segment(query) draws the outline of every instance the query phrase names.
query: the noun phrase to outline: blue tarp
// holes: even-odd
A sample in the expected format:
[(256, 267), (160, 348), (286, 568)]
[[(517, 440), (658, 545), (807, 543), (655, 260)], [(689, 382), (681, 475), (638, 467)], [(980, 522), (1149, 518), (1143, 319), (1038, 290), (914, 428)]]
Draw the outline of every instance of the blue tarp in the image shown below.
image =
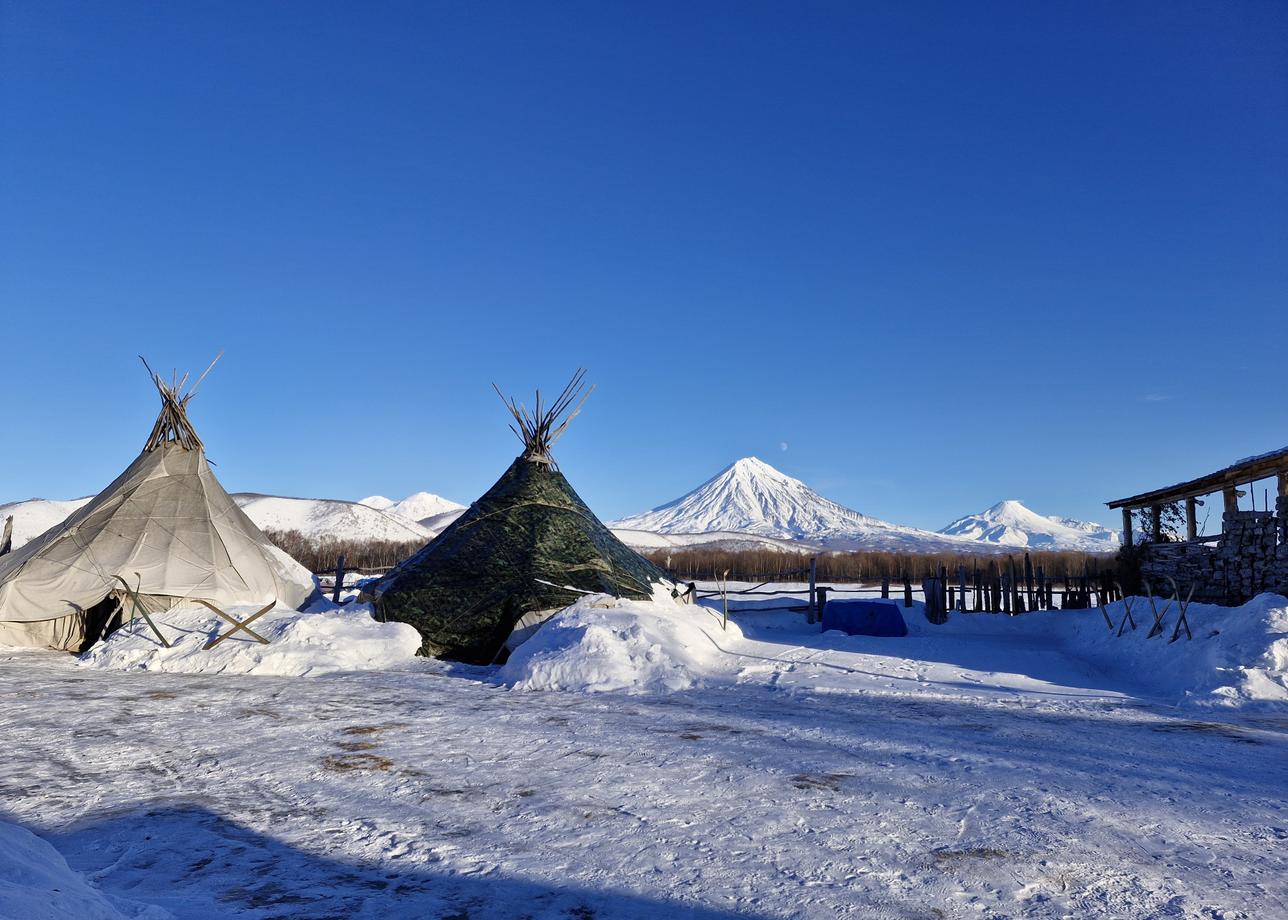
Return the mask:
[(862, 635), (892, 637), (907, 636), (908, 630), (899, 608), (894, 602), (885, 600), (829, 600), (823, 609), (822, 630), (839, 630), (851, 635)]

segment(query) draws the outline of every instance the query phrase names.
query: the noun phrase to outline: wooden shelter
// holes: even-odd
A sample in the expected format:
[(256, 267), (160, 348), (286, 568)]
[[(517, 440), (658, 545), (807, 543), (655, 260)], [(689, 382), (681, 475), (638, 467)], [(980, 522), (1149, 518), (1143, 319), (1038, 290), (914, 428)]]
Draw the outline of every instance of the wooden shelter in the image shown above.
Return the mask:
[[(1288, 587), (1288, 447), (1241, 460), (1215, 472), (1163, 488), (1107, 502), (1108, 506), (1123, 511), (1123, 546), (1135, 546), (1138, 533), (1143, 535), (1142, 574), (1146, 580), (1153, 578), (1160, 585), (1171, 579), (1196, 588), (1196, 597), (1235, 604), (1262, 591), (1285, 591)], [(1222, 498), (1221, 533), (1200, 535), (1196, 509), (1205, 504), (1205, 497), (1219, 493)], [(1185, 533), (1183, 540), (1172, 539), (1163, 529), (1164, 507), (1184, 505)], [(1267, 486), (1258, 510), (1255, 483), (1275, 481), (1275, 499), (1272, 506)], [(1144, 512), (1145, 526), (1138, 530), (1133, 519), (1137, 512)], [(1250, 508), (1240, 508), (1239, 499), (1248, 496)]]

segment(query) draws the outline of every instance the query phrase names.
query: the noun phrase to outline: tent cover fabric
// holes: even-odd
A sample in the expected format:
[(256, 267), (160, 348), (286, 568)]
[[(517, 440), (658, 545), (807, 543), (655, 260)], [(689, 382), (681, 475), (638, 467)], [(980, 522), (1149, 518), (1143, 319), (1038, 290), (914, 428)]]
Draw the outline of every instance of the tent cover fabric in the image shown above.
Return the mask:
[(435, 539), (367, 590), (381, 618), (409, 623), (421, 631), (423, 654), (475, 663), (490, 663), (497, 658), (513, 628), (527, 614), (561, 609), (588, 591), (637, 598), (652, 597), (654, 584), (671, 585), (669, 575), (622, 543), (588, 508), (561, 473), (548, 462), (523, 456), (516, 459), (496, 484)]
[(72, 650), (98, 637), (85, 628), (105, 600), (124, 593), (118, 575), (152, 607), (168, 607), (180, 601), (202, 599), (220, 605), (279, 603), (298, 608), (315, 589), (309, 571), (272, 545), (218, 483), (200, 447), (188, 447), (173, 439), (151, 445), (103, 492), (64, 521), (17, 550), (0, 557), (0, 644), (37, 644)]

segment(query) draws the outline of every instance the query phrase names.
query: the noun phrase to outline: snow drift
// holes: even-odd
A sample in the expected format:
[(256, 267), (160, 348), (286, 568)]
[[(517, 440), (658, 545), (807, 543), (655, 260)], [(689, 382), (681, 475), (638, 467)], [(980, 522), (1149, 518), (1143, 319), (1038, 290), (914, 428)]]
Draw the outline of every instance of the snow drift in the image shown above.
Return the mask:
[(63, 856), (48, 842), (24, 828), (0, 820), (0, 901), (0, 917), (15, 920), (148, 920), (171, 920), (172, 914), (158, 907), (147, 907), (134, 903), (114, 903), (69, 867)]
[[(1189, 605), (1186, 618), (1194, 639), (1187, 639), (1183, 628), (1177, 641), (1171, 642), (1179, 615), (1178, 604), (1156, 597), (1153, 602), (1163, 618), (1164, 631), (1148, 639), (1155, 618), (1147, 598), (1130, 598), (1136, 630), (1128, 625), (1120, 638), (1096, 611), (1062, 619), (1060, 625), (1065, 647), (1070, 653), (1097, 666), (1103, 673), (1121, 676), (1125, 688), (1137, 688), (1180, 705), (1256, 708), (1288, 706), (1288, 597), (1264, 593), (1241, 606), (1232, 608), (1197, 603)], [(1105, 608), (1116, 627), (1121, 623), (1127, 606), (1121, 600)]]
[[(415, 628), (403, 623), (376, 623), (366, 605), (352, 605), (342, 608), (327, 604), (320, 612), (304, 613), (293, 610), (273, 610), (250, 625), (270, 643), (264, 646), (241, 630), (207, 651), (203, 647), (219, 633), (226, 633), (232, 626), (203, 607), (183, 607), (152, 617), (173, 647), (164, 649), (141, 618), (129, 627), (123, 628), (81, 656), (83, 666), (112, 670), (250, 674), (280, 676), (315, 676), (339, 672), (395, 668), (413, 659), (422, 641)], [(254, 614), (255, 608), (237, 607), (226, 611), (240, 620)]]
[(500, 672), (500, 679), (514, 688), (524, 690), (574, 690), (586, 692), (623, 691), (634, 693), (674, 692), (702, 685), (728, 667), (731, 660), (727, 650), (742, 638), (737, 626), (730, 621), (727, 632), (721, 629), (719, 617), (704, 607), (674, 603), (668, 596), (649, 601), (631, 601), (600, 594), (585, 596), (547, 621), (533, 636), (516, 650)]

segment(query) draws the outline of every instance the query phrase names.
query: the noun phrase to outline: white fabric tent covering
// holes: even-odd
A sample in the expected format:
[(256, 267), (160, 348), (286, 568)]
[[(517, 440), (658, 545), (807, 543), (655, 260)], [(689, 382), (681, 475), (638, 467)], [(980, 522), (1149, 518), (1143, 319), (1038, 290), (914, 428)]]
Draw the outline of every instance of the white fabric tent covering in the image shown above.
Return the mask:
[[(124, 473), (88, 504), (23, 547), (0, 558), (0, 644), (78, 649), (85, 639), (86, 613), (112, 594), (124, 595), (119, 575), (155, 608), (203, 598), (222, 607), (243, 604), (262, 605), (274, 600), (283, 606), (299, 608), (315, 588), (312, 577), (303, 566), (272, 545), (218, 483), (185, 416), (186, 398), (178, 398), (158, 381), (166, 405), (147, 447)], [(165, 415), (176, 410), (187, 435), (176, 438)]]

